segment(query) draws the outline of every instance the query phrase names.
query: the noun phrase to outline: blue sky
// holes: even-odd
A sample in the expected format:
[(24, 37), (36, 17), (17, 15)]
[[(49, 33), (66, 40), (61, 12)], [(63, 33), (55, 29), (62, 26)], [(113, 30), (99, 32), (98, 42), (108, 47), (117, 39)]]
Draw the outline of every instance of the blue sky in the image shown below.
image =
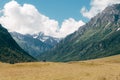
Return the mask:
[[(88, 19), (82, 16), (80, 12), (81, 8), (84, 6), (89, 9), (90, 8), (89, 3), (90, 5), (90, 0), (15, 0), (20, 4), (25, 4), (25, 3), (34, 5), (39, 11), (40, 12), (45, 15), (49, 17), (58, 21), (60, 22), (58, 23), (62, 23), (65, 19), (72, 18), (74, 18), (76, 20), (81, 20), (81, 19), (85, 22), (89, 21), (88, 20)], [(11, 0), (0, 0), (0, 9), (3, 8), (4, 4), (10, 1)]]
[(23, 34), (32, 34), (42, 32), (47, 35), (59, 38), (63, 38), (72, 33), (78, 30), (81, 26), (85, 25), (89, 20), (100, 12), (102, 12), (106, 7), (111, 5), (120, 3), (120, 0), (0, 0), (0, 24), (2, 24), (9, 32), (13, 32), (14, 31)]

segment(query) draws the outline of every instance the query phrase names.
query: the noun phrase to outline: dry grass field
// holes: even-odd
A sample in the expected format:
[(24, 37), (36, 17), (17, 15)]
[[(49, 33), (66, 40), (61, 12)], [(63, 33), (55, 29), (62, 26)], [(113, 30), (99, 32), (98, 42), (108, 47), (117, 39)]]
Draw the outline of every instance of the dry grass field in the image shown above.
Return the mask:
[(45, 62), (27, 63), (11, 64), (0, 63), (0, 80), (120, 80), (120, 55), (115, 56), (106, 58), (93, 60), (87, 61), (76, 62), (60, 63)]

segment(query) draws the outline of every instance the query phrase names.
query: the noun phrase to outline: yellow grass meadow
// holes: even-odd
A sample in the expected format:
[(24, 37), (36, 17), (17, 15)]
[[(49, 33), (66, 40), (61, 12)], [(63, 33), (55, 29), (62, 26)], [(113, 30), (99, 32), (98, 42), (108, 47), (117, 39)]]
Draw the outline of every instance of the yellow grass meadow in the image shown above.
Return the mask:
[(86, 61), (74, 62), (62, 63), (44, 62), (26, 63), (12, 64), (14, 65), (10, 64), (0, 63), (0, 80), (120, 80), (120, 55), (116, 55), (118, 56), (109, 57), (100, 59)]

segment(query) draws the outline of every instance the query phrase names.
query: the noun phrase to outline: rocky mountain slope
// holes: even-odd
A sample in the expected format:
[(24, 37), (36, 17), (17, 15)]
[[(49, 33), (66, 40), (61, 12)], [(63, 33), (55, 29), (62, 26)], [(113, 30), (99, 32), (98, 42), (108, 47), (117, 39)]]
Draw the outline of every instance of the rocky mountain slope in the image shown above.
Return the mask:
[(120, 4), (114, 4), (116, 5), (108, 6), (105, 10), (94, 17), (85, 25), (79, 28), (79, 30), (72, 34), (68, 36), (64, 39), (54, 48), (50, 51), (46, 53), (40, 55), (39, 58), (41, 60), (45, 59), (49, 61), (72, 61), (85, 60), (97, 58), (109, 56), (113, 55), (120, 54)]

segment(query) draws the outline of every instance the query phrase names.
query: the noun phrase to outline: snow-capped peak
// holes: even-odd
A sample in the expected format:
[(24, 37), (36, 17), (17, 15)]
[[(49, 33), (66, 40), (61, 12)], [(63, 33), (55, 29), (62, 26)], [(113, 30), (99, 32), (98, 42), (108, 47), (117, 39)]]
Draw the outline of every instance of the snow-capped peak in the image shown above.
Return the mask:
[(62, 39), (52, 37), (50, 36), (45, 35), (45, 34), (41, 32), (39, 33), (31, 35), (34, 37), (32, 38), (38, 39), (43, 42), (47, 42), (48, 44), (48, 42), (51, 43), (60, 43), (58, 42)]
[(119, 27), (117, 30), (118, 32), (120, 29)]

